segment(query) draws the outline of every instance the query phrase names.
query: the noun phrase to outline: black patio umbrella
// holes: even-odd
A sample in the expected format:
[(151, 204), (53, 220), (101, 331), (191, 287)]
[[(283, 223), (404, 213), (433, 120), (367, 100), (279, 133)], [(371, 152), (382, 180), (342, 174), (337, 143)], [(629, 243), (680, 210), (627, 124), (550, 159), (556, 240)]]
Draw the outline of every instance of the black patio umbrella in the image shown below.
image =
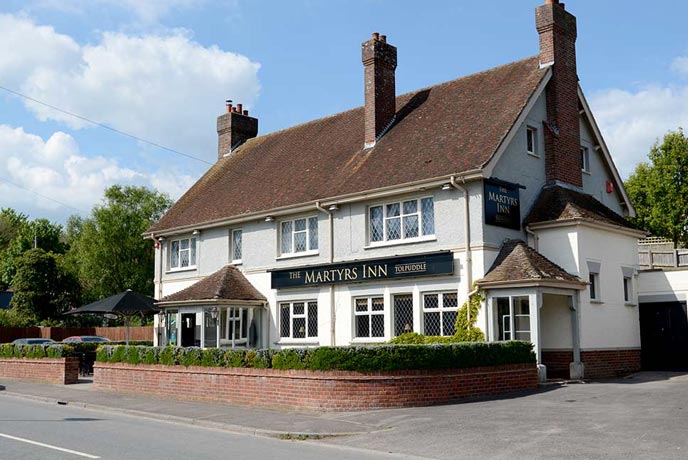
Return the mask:
[(64, 313), (65, 315), (80, 314), (90, 314), (115, 315), (124, 318), (126, 329), (126, 344), (129, 345), (129, 334), (130, 318), (135, 315), (139, 314), (143, 316), (158, 312), (159, 308), (154, 305), (155, 301), (154, 299), (134, 291), (128, 290), (123, 292)]

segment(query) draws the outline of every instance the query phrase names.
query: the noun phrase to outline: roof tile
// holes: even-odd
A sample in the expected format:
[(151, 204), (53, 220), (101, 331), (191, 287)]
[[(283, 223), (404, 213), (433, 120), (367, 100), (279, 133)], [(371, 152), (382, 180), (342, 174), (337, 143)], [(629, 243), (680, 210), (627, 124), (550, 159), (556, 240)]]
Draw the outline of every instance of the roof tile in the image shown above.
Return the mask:
[(173, 302), (190, 301), (213, 300), (233, 300), (256, 301), (265, 301), (266, 299), (246, 278), (240, 270), (230, 264), (186, 288), (173, 294), (167, 296), (160, 300), (160, 302)]

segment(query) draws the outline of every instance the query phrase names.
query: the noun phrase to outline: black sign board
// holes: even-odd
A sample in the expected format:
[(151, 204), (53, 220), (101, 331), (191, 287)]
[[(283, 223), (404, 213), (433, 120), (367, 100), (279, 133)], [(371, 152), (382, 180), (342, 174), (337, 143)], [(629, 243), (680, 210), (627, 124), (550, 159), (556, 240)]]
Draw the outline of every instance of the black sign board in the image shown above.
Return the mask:
[(314, 286), (326, 284), (354, 283), (388, 279), (395, 279), (439, 275), (453, 275), (453, 256), (450, 250), (436, 253), (380, 259), (375, 259), (337, 264), (331, 264), (272, 271), (272, 289), (295, 287)]
[(491, 225), (520, 230), (521, 226), (520, 207), (519, 186), (495, 180), (484, 179), (484, 197), (485, 223)]

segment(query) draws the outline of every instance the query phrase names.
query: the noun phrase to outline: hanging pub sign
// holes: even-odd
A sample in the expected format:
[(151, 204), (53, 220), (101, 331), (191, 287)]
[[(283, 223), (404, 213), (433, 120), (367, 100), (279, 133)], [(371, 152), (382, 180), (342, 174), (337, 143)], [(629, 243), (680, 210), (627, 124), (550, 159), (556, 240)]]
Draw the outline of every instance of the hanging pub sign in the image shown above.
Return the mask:
[(520, 186), (493, 179), (484, 179), (484, 199), (485, 223), (491, 225), (513, 229), (520, 230), (521, 226), (520, 215), (520, 203), (519, 190)]
[(331, 264), (271, 271), (272, 289), (294, 287), (314, 286), (326, 284), (354, 283), (380, 280), (453, 274), (453, 255), (450, 250), (441, 252), (418, 255), (366, 260), (337, 264)]

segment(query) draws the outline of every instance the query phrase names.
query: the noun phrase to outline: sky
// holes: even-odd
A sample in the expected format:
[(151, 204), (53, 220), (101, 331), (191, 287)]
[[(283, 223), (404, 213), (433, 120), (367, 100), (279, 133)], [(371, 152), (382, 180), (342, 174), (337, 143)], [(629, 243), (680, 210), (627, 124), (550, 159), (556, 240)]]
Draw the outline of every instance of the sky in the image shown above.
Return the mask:
[[(378, 31), (398, 48), (397, 94), (407, 92), (538, 54), (538, 39), (534, 23), (534, 8), (545, 0), (440, 1), (384, 0), (34, 0), (3, 0), (0, 4), (0, 190), (0, 207), (11, 207), (34, 218), (43, 217), (62, 224), (72, 214), (87, 216), (95, 205), (102, 204), (103, 191), (112, 184), (143, 185), (179, 198), (217, 159), (216, 117), (223, 112), (226, 98), (242, 104), (258, 119), (260, 135), (362, 105), (364, 96), (360, 44)], [(627, 178), (666, 131), (688, 126), (688, 1), (668, 0), (658, 5), (647, 1), (570, 0), (565, 7), (578, 18), (577, 60), (580, 82), (622, 177)]]

